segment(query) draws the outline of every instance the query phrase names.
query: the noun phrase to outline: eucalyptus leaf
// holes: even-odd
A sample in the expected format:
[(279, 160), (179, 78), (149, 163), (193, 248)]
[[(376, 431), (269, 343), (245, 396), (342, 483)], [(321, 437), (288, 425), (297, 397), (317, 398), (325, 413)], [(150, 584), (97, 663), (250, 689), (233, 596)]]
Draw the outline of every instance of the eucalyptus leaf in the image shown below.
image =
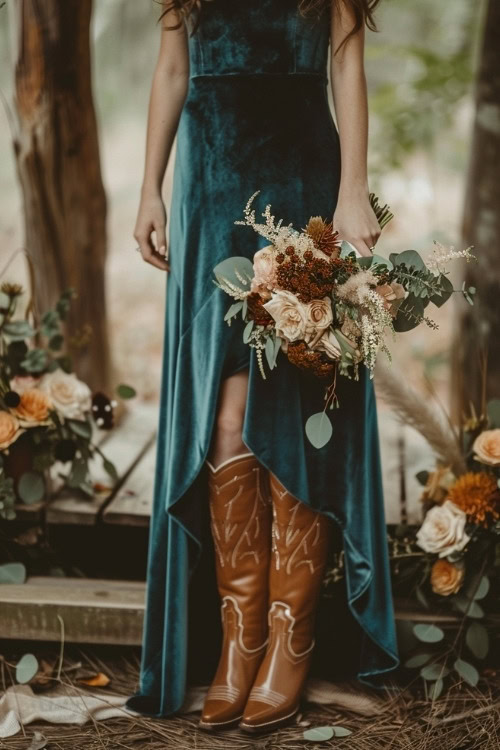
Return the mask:
[(443, 691), (444, 683), (443, 679), (438, 679), (431, 685), (428, 691), (428, 696), (432, 701), (437, 700)]
[(418, 640), (425, 643), (437, 643), (444, 639), (444, 633), (442, 629), (433, 624), (427, 624), (419, 623), (413, 626), (413, 631)]
[(404, 664), (405, 667), (411, 669), (420, 667), (427, 663), (432, 657), (432, 654), (426, 653), (421, 653), (413, 656), (408, 659)]
[(25, 684), (31, 681), (37, 673), (39, 668), (37, 659), (33, 654), (29, 653), (23, 655), (16, 666), (16, 681), (21, 684)]
[(30, 505), (41, 501), (45, 494), (45, 481), (43, 475), (34, 471), (27, 471), (20, 476), (17, 487), (18, 494), (23, 502)]
[(234, 256), (221, 261), (214, 269), (214, 274), (219, 282), (222, 283), (226, 280), (242, 291), (248, 291), (250, 280), (254, 277), (253, 264), (249, 259), (243, 256)]
[(473, 665), (468, 662), (461, 659), (457, 659), (454, 665), (455, 670), (464, 681), (472, 687), (474, 687), (478, 684), (479, 678), (479, 674), (477, 670)]
[(114, 464), (110, 461), (107, 459), (103, 457), (103, 467), (107, 474), (115, 481), (117, 481), (118, 477), (118, 473), (116, 468)]
[(474, 600), (480, 600), (486, 597), (490, 589), (490, 583), (488, 577), (483, 576), (475, 593), (474, 594)]
[(409, 294), (402, 302), (398, 309), (398, 312), (394, 321), (394, 329), (398, 332), (406, 332), (415, 328), (419, 325), (424, 314), (425, 309), (423, 301), (412, 294)]
[(489, 649), (489, 636), (488, 631), (485, 626), (478, 622), (472, 622), (469, 626), (466, 633), (466, 644), (474, 656), (479, 659), (483, 659), (487, 656)]
[(250, 320), (246, 325), (243, 334), (243, 341), (244, 343), (248, 343), (250, 339), (250, 337), (254, 327), (254, 320)]
[(27, 354), (26, 357), (22, 360), (21, 365), (28, 373), (41, 373), (46, 369), (49, 359), (46, 351), (42, 349), (30, 349)]
[(333, 431), (332, 424), (325, 412), (319, 412), (308, 418), (305, 427), (306, 434), (310, 442), (315, 448), (319, 449), (325, 446), (331, 438)]
[(275, 340), (275, 344), (274, 361), (276, 363), (278, 355), (281, 349), (282, 342), (281, 338), (277, 336)]
[(389, 270), (393, 270), (393, 263), (389, 259), (375, 253), (372, 257), (372, 267), (375, 266), (381, 267), (384, 266)]
[(23, 584), (26, 579), (26, 569), (23, 563), (16, 562), (11, 562), (0, 565), (0, 584)]
[(462, 613), (471, 618), (480, 619), (484, 616), (484, 612), (481, 606), (476, 602), (472, 601), (468, 598), (464, 596), (456, 596), (454, 599), (454, 604)]
[(123, 399), (130, 399), (136, 396), (137, 394), (136, 390), (132, 386), (125, 384), (121, 384), (116, 387), (116, 392), (119, 397)]
[(267, 339), (265, 347), (265, 353), (268, 364), (271, 371), (275, 365), (275, 360), (274, 356), (275, 348), (274, 341), (270, 335)]
[(334, 726), (332, 727), (334, 734), (335, 737), (344, 737), (352, 735), (352, 731), (344, 727), (340, 726)]
[(27, 748), (27, 750), (43, 750), (47, 747), (48, 742), (47, 738), (40, 732), (36, 731), (33, 735), (30, 745)]
[(418, 270), (425, 270), (426, 268), (425, 264), (423, 260), (418, 252), (414, 250), (407, 250), (400, 253), (398, 253), (396, 257), (390, 256), (391, 261), (393, 262), (396, 267), (403, 264), (408, 268), (412, 267)]
[(420, 670), (420, 674), (422, 678), (428, 681), (435, 681), (443, 678), (448, 675), (450, 670), (444, 665), (438, 663), (434, 663), (425, 666)]
[(417, 480), (422, 486), (426, 486), (429, 476), (429, 471), (424, 470), (419, 472), (414, 476)]
[(4, 325), (2, 331), (4, 335), (13, 340), (22, 340), (33, 337), (35, 335), (35, 331), (29, 322), (24, 320), (17, 321), (12, 321)]
[(243, 301), (238, 301), (231, 305), (224, 317), (224, 320), (227, 321), (231, 320), (234, 316), (236, 316), (243, 306)]
[(48, 343), (50, 349), (56, 351), (62, 348), (64, 342), (64, 338), (62, 334), (57, 333), (57, 334), (52, 335)]
[(361, 257), (355, 247), (350, 243), (344, 240), (341, 244), (341, 248), (340, 257), (344, 258), (348, 256), (351, 252), (357, 257)]
[(335, 736), (334, 729), (328, 726), (321, 727), (317, 727), (306, 730), (303, 734), (304, 739), (316, 742), (320, 742), (327, 741), (331, 739)]
[(442, 288), (441, 294), (435, 294), (430, 297), (430, 301), (439, 308), (447, 302), (453, 293), (454, 288), (452, 283), (446, 275), (440, 274), (439, 280)]
[(68, 419), (66, 422), (72, 432), (78, 436), (86, 439), (90, 439), (92, 434), (92, 428), (88, 421), (82, 420)]
[(487, 413), (489, 424), (492, 428), (500, 428), (500, 399), (493, 399), (488, 402), (487, 407)]

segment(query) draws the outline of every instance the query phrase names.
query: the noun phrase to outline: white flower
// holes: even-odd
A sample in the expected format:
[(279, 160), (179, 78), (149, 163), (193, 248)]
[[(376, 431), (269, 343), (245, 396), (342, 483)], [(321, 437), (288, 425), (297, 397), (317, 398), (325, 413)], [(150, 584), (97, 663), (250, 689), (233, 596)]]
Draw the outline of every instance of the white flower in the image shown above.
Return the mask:
[(278, 336), (285, 339), (289, 342), (304, 339), (306, 332), (308, 320), (308, 307), (299, 301), (293, 293), (285, 290), (280, 290), (273, 294), (271, 300), (263, 304), (263, 306), (275, 320), (276, 326), (276, 332)]
[(417, 543), (426, 552), (439, 555), (439, 557), (446, 557), (455, 552), (462, 551), (471, 538), (465, 533), (466, 514), (449, 500), (441, 505), (435, 506), (429, 510), (420, 529), (417, 534)]
[(44, 375), (39, 384), (39, 388), (43, 391), (48, 394), (56, 411), (63, 417), (71, 419), (84, 419), (87, 412), (91, 410), (91, 392), (88, 386), (83, 382), (78, 379), (74, 373), (69, 374), (59, 369)]

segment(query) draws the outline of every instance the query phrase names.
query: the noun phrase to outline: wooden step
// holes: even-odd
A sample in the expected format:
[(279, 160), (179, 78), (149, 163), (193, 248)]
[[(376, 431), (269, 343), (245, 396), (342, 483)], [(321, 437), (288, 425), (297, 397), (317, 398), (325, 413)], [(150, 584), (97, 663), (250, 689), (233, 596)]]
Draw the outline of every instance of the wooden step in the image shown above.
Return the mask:
[(155, 465), (156, 455), (156, 442), (153, 442), (110, 502), (103, 511), (103, 521), (111, 524), (148, 527), (151, 514), (153, 497)]
[(141, 644), (145, 594), (145, 584), (140, 582), (44, 577), (31, 577), (26, 583), (18, 585), (0, 584), (0, 638), (53, 641), (60, 642), (64, 628), (64, 641), (82, 643), (137, 645)]

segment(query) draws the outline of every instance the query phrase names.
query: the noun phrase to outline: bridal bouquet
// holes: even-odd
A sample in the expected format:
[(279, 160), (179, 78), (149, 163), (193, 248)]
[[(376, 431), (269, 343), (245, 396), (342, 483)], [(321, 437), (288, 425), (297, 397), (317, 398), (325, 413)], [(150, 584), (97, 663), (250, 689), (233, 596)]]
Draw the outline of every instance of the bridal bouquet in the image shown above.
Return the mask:
[[(366, 366), (372, 376), (379, 351), (383, 350), (390, 359), (390, 352), (385, 340), (387, 335), (410, 330), (423, 321), (431, 328), (438, 327), (425, 313), (428, 303), (441, 307), (455, 291), (460, 291), (471, 304), (474, 288), (455, 290), (447, 274), (446, 263), (453, 258), (471, 258), (470, 250), (454, 251), (436, 243), (430, 259), (425, 264), (418, 252), (411, 250), (391, 254), (388, 259), (375, 254), (370, 257), (359, 257), (353, 247), (340, 239), (332, 224), (319, 217), (311, 217), (306, 227), (300, 232), (275, 220), (269, 204), (262, 215), (265, 221), (258, 223), (252, 205), (258, 191), (249, 199), (244, 212), (244, 220), (235, 223), (251, 227), (270, 243), (256, 253), (252, 263), (247, 257), (231, 257), (218, 264), (214, 270), (217, 285), (235, 300), (224, 317), (229, 324), (239, 314), (245, 323), (242, 340), (255, 350), (262, 377), (266, 377), (264, 357), (270, 370), (276, 368), (280, 351), (295, 366), (311, 372), (321, 380), (330, 382), (326, 385), (324, 410), (310, 417), (306, 424), (306, 433), (312, 444), (319, 448), (327, 443), (332, 433), (332, 425), (326, 414), (327, 409), (338, 405), (335, 388), (337, 374), (358, 379), (360, 365)], [(382, 229), (393, 218), (387, 206), (381, 207), (372, 193), (371, 202)]]

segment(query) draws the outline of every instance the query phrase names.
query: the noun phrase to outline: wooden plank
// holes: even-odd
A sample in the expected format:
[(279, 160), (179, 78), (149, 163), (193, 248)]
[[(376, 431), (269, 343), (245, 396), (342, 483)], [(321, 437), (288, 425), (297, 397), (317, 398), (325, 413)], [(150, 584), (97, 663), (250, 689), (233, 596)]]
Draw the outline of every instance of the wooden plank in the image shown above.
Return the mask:
[[(46, 519), (49, 524), (66, 524), (93, 525), (100, 511), (111, 497), (147, 449), (154, 439), (157, 420), (157, 405), (139, 404), (130, 409), (119, 426), (110, 433), (102, 448), (107, 458), (113, 462), (120, 478), (117, 487), (97, 494), (94, 498), (87, 499), (72, 494), (67, 490), (47, 506)], [(110, 487), (110, 478), (102, 467), (102, 459), (95, 455), (90, 464), (92, 481)]]
[(103, 520), (107, 523), (121, 525), (147, 527), (151, 516), (154, 482), (154, 477), (156, 457), (156, 442), (153, 442), (104, 511)]
[(2, 638), (55, 641), (61, 641), (61, 617), (64, 624), (64, 637), (66, 642), (135, 645), (141, 645), (145, 594), (145, 584), (141, 582), (32, 577), (23, 585), (0, 585), (0, 634)]

